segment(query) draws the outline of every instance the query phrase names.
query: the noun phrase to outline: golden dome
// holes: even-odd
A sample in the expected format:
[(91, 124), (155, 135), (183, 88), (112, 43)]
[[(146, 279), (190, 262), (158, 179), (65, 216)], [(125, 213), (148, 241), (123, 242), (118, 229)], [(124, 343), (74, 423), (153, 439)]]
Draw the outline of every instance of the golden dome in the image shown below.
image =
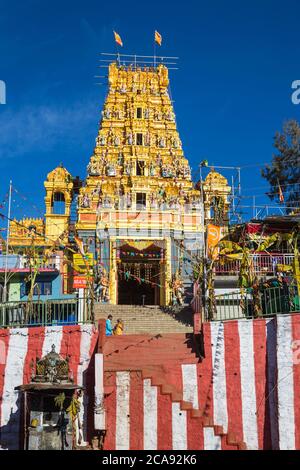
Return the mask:
[(204, 182), (205, 185), (216, 186), (214, 185), (228, 186), (228, 182), (226, 178), (222, 175), (214, 170), (211, 170), (207, 176)]
[(61, 165), (57, 167), (47, 175), (47, 181), (64, 182), (70, 182), (72, 178), (70, 173)]

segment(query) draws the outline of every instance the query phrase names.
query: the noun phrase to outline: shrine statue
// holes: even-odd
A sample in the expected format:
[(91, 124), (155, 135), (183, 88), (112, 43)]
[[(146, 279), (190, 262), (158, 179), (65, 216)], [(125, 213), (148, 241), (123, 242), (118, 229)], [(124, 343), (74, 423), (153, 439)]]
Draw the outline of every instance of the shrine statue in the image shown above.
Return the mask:
[(124, 171), (125, 169), (125, 174), (128, 176), (132, 175), (131, 174), (131, 165), (130, 163), (126, 163), (125, 166)]
[(133, 145), (133, 136), (131, 132), (127, 134), (127, 141), (129, 145)]
[(165, 139), (164, 137), (160, 137), (159, 140), (159, 147), (164, 148), (166, 144)]
[(129, 209), (132, 205), (132, 198), (131, 193), (127, 193), (126, 198), (127, 209), (128, 207)]
[(111, 113), (110, 109), (106, 109), (104, 112), (104, 116), (106, 119), (110, 119), (111, 115)]
[(115, 146), (119, 146), (120, 144), (120, 140), (119, 136), (115, 136), (114, 141)]
[(101, 135), (97, 137), (96, 142), (98, 144), (102, 146), (105, 145), (105, 136), (103, 135)]
[(173, 147), (177, 149), (178, 147), (178, 141), (175, 137), (172, 141), (172, 143)]
[(150, 172), (150, 176), (155, 176), (155, 167), (153, 163), (150, 164), (150, 168), (149, 170)]
[(100, 302), (104, 302), (109, 300), (108, 292), (109, 286), (109, 280), (107, 276), (105, 271), (100, 273), (100, 278), (97, 285), (96, 290), (96, 301)]
[(98, 175), (99, 173), (99, 166), (98, 162), (94, 159), (89, 163), (88, 168), (88, 173), (91, 175)]
[(151, 137), (149, 132), (147, 132), (145, 138), (145, 146), (149, 146), (151, 142), (150, 143)]
[(157, 196), (153, 193), (151, 193), (150, 198), (150, 207), (153, 208), (157, 208)]
[(144, 117), (145, 119), (149, 119), (150, 116), (150, 112), (148, 108), (146, 108), (144, 112)]
[(183, 301), (184, 287), (179, 275), (179, 271), (177, 270), (173, 278), (172, 285), (172, 301), (173, 305), (183, 305)]
[(124, 157), (122, 152), (119, 152), (118, 157), (117, 164), (121, 166), (123, 163)]
[(107, 177), (108, 176), (115, 176), (116, 174), (116, 169), (114, 164), (108, 164), (106, 168)]
[(87, 208), (91, 207), (90, 206), (90, 199), (86, 193), (83, 197), (82, 202), (82, 207)]

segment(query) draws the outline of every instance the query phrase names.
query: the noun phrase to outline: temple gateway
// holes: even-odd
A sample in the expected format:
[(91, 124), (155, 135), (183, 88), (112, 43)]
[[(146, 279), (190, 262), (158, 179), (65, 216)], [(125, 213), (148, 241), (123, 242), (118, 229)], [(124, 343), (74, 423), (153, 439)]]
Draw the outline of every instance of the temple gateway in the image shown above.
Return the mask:
[(97, 268), (101, 279), (106, 283), (105, 294), (102, 300), (115, 304), (126, 304), (169, 305), (172, 301), (172, 293), (177, 284), (177, 300), (184, 302), (191, 293), (193, 281), (192, 265), (186, 254), (191, 257), (202, 250), (204, 229), (200, 198), (200, 192), (193, 187), (189, 163), (185, 157), (176, 124), (175, 114), (168, 90), (169, 81), (167, 68), (162, 64), (154, 68), (126, 67), (112, 62), (109, 66), (109, 88), (102, 113), (102, 117), (94, 151), (87, 167), (87, 179), (79, 193), (77, 232), (97, 261)]

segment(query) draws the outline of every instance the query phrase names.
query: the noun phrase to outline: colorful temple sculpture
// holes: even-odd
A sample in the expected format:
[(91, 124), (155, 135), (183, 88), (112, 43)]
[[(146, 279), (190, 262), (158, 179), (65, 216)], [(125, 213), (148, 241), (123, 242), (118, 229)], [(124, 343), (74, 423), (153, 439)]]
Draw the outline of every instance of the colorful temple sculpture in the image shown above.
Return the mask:
[(229, 222), (229, 207), (230, 209), (229, 195), (231, 192), (231, 188), (228, 184), (227, 180), (224, 176), (212, 169), (208, 174), (202, 185), (204, 198), (204, 206), (205, 220), (206, 224), (211, 223), (226, 228)]
[(112, 62), (109, 66), (109, 90), (105, 102), (95, 148), (87, 168), (88, 174), (85, 185), (80, 189), (77, 228), (79, 236), (96, 259), (100, 278), (107, 288), (104, 300), (114, 304), (154, 304), (164, 306), (176, 301), (180, 303), (186, 300), (192, 291), (193, 277), (192, 269), (184, 254), (188, 252), (192, 255), (200, 252), (203, 247), (204, 230), (199, 191), (193, 188), (189, 163), (185, 157), (178, 132), (172, 103), (168, 90), (169, 81), (167, 68), (162, 64), (154, 68), (126, 67)]

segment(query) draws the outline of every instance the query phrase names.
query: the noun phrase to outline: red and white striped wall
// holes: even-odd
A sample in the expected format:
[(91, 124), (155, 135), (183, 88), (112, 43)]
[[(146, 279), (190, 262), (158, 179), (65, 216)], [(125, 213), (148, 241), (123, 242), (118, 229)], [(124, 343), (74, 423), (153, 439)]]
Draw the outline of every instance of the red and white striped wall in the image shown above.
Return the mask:
[[(238, 442), (245, 442), (248, 449), (300, 449), (300, 314), (280, 315), (276, 318), (222, 322), (213, 322), (204, 324), (204, 336), (205, 358), (201, 363), (181, 364), (181, 376), (177, 378), (177, 387), (184, 401), (192, 403), (194, 409), (198, 409), (208, 417), (214, 425), (223, 427), (223, 431), (235, 436)], [(173, 403), (169, 396), (160, 394), (160, 388), (152, 385), (150, 379), (143, 379), (142, 371), (124, 370), (124, 364), (117, 373), (109, 370), (109, 362), (104, 360), (105, 378), (105, 385), (109, 393), (105, 400), (107, 427), (107, 436), (105, 444), (107, 449), (175, 449), (222, 448), (219, 437), (212, 434), (212, 429), (204, 427), (202, 431), (190, 417), (190, 411), (179, 410), (179, 403)], [(165, 367), (165, 382), (174, 385), (173, 369)], [(162, 364), (165, 357), (162, 352)]]
[(207, 426), (203, 427), (201, 418), (192, 417), (190, 411), (182, 409), (181, 403), (172, 401), (170, 393), (161, 393), (160, 387), (152, 385), (151, 379), (144, 379), (139, 371), (120, 371), (118, 372), (106, 372), (106, 382), (110, 384), (106, 390), (111, 392), (106, 395), (107, 433), (104, 443), (105, 450), (185, 450), (192, 449), (219, 450), (237, 447), (228, 445), (224, 436), (216, 434), (213, 426)]
[[(81, 415), (84, 429), (84, 441), (93, 433), (93, 421), (94, 397), (100, 412), (102, 408), (103, 377), (99, 377), (99, 369), (104, 370), (105, 401), (106, 449), (221, 449), (230, 448), (230, 444), (210, 424), (223, 427), (223, 432), (235, 437), (237, 442), (245, 442), (248, 449), (300, 449), (300, 314), (288, 315), (277, 315), (278, 318), (207, 323), (203, 325), (205, 357), (201, 363), (196, 362), (194, 352), (186, 353), (184, 361), (177, 362), (173, 352), (165, 351), (169, 362), (164, 363), (164, 348), (159, 349), (163, 368), (163, 379), (166, 385), (178, 391), (173, 395), (152, 380), (149, 365), (146, 376), (140, 367), (126, 369), (123, 362), (126, 357), (125, 347), (121, 356), (123, 365), (110, 371), (109, 362), (113, 363), (114, 354), (97, 363), (96, 385), (93, 357), (99, 333), (92, 325), (0, 330), (0, 446), (12, 449), (19, 448), (21, 408), (20, 394), (14, 390), (16, 386), (30, 382), (31, 372), (30, 364), (50, 351), (53, 343), (62, 356), (70, 355), (70, 366), (75, 382), (86, 387)], [(144, 343), (154, 348), (159, 344), (160, 339)], [(193, 413), (183, 405), (187, 402), (199, 413)], [(209, 420), (202, 426), (200, 417), (203, 413)], [(126, 351), (132, 355), (135, 348), (126, 344)], [(104, 422), (100, 414), (95, 421), (101, 426)], [(158, 368), (156, 352), (154, 371)], [(151, 352), (145, 356), (151, 362)], [(139, 343), (137, 354), (142, 350)], [(179, 347), (182, 355), (182, 340)]]
[[(94, 370), (90, 371), (91, 358), (94, 352), (98, 336), (97, 330), (91, 325), (84, 325), (80, 326), (64, 326), (21, 328), (8, 329), (0, 330), (0, 445), (5, 448), (14, 449), (20, 448), (20, 426), (21, 418), (20, 393), (14, 390), (15, 387), (29, 382), (32, 373), (30, 364), (50, 352), (53, 343), (57, 352), (64, 357), (70, 356), (70, 369), (75, 383), (86, 387), (88, 391), (93, 390)], [(89, 394), (85, 393), (81, 414), (84, 430), (84, 439), (87, 439), (88, 408)]]

